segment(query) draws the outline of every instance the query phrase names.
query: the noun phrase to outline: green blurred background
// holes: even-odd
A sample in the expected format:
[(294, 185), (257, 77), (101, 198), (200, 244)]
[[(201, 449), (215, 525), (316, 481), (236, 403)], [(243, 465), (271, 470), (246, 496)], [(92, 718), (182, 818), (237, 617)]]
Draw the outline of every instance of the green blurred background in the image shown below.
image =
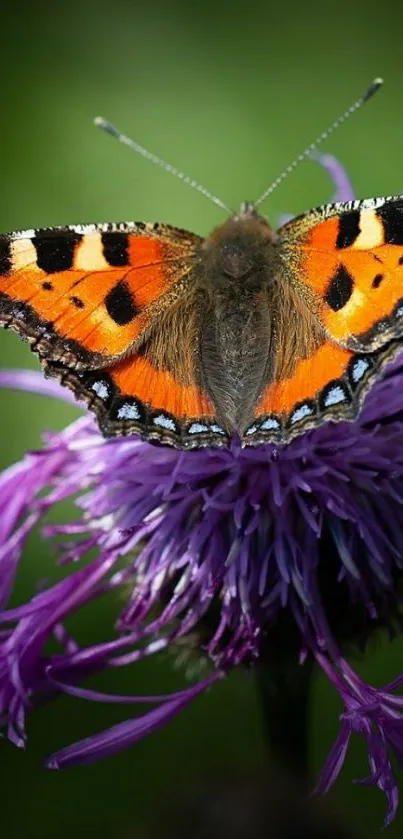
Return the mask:
[[(196, 178), (236, 209), (242, 200), (256, 198), (303, 147), (325, 128), (378, 75), (385, 76), (384, 90), (324, 146), (345, 163), (359, 198), (403, 191), (402, 45), (403, 9), (394, 2), (364, 1), (263, 3), (154, 1), (146, 5), (135, 0), (1, 3), (1, 35), (0, 230), (77, 222), (134, 219), (165, 221), (204, 234), (223, 219), (222, 212), (193, 191), (96, 130), (91, 123), (97, 113), (106, 116), (141, 143)], [(4, 837), (68, 837), (79, 831), (81, 835), (130, 839), (167, 798), (180, 796), (186, 782), (244, 767), (254, 769), (265, 757), (253, 678), (240, 671), (196, 702), (166, 728), (122, 755), (95, 765), (53, 773), (42, 769), (42, 758), (56, 748), (124, 718), (126, 710), (65, 698), (35, 712), (29, 719), (29, 748), (24, 754), (5, 742), (0, 745), (1, 832)], [(60, 429), (79, 412), (39, 397), (7, 392), (1, 395), (0, 427), (1, 465), (8, 464), (39, 443), (43, 428)], [(351, 779), (367, 772), (365, 749), (358, 740), (350, 751), (342, 777), (329, 799), (365, 837), (379, 836), (385, 803), (380, 791), (352, 786)], [(329, 199), (333, 188), (313, 163), (304, 163), (263, 208), (274, 221), (281, 212), (299, 212)], [(325, 679), (317, 678), (312, 704), (312, 774), (316, 775), (336, 733), (340, 703)], [(160, 657), (117, 675), (117, 689), (128, 692), (166, 692), (181, 681), (166, 658)], [(377, 684), (403, 671), (403, 643), (379, 640), (356, 665), (366, 678)], [(25, 554), (18, 586), (19, 599), (31, 595), (39, 578), (52, 578), (53, 555), (36, 537)], [(107, 636), (117, 605), (110, 603), (94, 607), (74, 621), (74, 630), (83, 641)], [(36, 361), (14, 335), (0, 334), (1, 366), (34, 367)], [(387, 836), (402, 836), (403, 809)]]

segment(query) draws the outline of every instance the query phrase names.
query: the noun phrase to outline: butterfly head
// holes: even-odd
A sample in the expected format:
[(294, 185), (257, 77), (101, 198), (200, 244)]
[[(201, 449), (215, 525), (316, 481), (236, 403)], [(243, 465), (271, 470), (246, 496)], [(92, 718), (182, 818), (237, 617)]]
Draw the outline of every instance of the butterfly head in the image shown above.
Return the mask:
[(239, 212), (236, 217), (246, 217), (244, 216), (250, 217), (250, 216), (254, 217), (258, 216), (254, 202), (248, 201), (242, 201)]
[(253, 282), (260, 274), (259, 269), (267, 259), (271, 251), (276, 250), (277, 235), (264, 217), (258, 214), (253, 203), (245, 200), (241, 205), (239, 212), (234, 214), (223, 224), (216, 228), (212, 232), (206, 239), (203, 246), (205, 260), (208, 264), (208, 272), (211, 276), (220, 277), (224, 280), (245, 281)]

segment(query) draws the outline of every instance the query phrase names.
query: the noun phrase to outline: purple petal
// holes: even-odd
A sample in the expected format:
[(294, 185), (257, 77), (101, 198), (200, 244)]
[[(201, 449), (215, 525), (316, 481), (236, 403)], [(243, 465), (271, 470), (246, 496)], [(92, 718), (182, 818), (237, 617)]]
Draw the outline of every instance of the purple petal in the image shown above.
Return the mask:
[(320, 774), (315, 790), (315, 794), (321, 795), (326, 793), (336, 780), (342, 768), (347, 752), (349, 744), (351, 732), (347, 723), (343, 723), (342, 727), (336, 740), (333, 745)]
[(345, 170), (334, 156), (313, 151), (310, 156), (315, 161), (321, 165), (328, 173), (336, 188), (335, 192), (331, 199), (331, 203), (340, 202), (345, 202), (355, 199), (355, 194), (353, 188)]
[(216, 675), (193, 687), (192, 691), (185, 691), (183, 695), (166, 702), (162, 706), (134, 719), (128, 720), (113, 726), (97, 735), (86, 738), (53, 754), (46, 762), (47, 768), (56, 769), (77, 763), (82, 764), (110, 756), (121, 750), (133, 745), (144, 737), (152, 733), (167, 723), (181, 710), (209, 686), (209, 685), (219, 677)]
[(30, 370), (4, 369), (0, 371), (0, 387), (31, 392), (46, 396), (50, 396), (72, 404), (77, 404), (77, 401), (69, 389), (63, 387), (55, 380), (45, 378), (42, 372)]

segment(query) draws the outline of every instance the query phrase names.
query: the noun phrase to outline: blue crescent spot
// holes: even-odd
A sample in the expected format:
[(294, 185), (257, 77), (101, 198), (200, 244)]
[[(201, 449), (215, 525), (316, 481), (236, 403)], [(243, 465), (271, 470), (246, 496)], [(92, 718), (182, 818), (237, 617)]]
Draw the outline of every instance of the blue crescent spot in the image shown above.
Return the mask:
[(169, 417), (163, 414), (160, 414), (153, 418), (153, 423), (158, 426), (176, 432), (176, 427), (175, 422)]
[(140, 413), (138, 408), (135, 403), (124, 403), (118, 410), (117, 415), (118, 419), (125, 420), (140, 420)]
[(104, 381), (100, 380), (95, 382), (94, 382), (91, 389), (95, 392), (100, 399), (105, 400), (109, 397), (109, 390), (108, 386)]
[(195, 422), (191, 424), (191, 425), (188, 429), (188, 433), (191, 434), (197, 434), (202, 433), (206, 431), (208, 431), (208, 426), (204, 424), (197, 422)]
[(353, 364), (352, 371), (352, 377), (355, 383), (356, 382), (360, 381), (369, 367), (369, 362), (363, 359), (359, 359)]
[(290, 419), (290, 424), (294, 424), (300, 421), (306, 417), (313, 414), (313, 409), (308, 404), (304, 404), (295, 410)]
[(268, 418), (261, 424), (260, 429), (265, 430), (277, 430), (280, 428), (280, 424), (278, 420), (272, 417)]
[(14, 308), (13, 311), (13, 316), (17, 319), (21, 320), (25, 320), (26, 316), (26, 314), (23, 309), (18, 308)]
[(210, 429), (215, 433), (225, 435), (225, 432), (223, 428), (221, 428), (218, 424), (214, 424), (214, 423), (210, 425)]
[(338, 404), (346, 400), (346, 394), (341, 386), (336, 386), (329, 390), (325, 398), (324, 403), (326, 407), (330, 407), (330, 406)]

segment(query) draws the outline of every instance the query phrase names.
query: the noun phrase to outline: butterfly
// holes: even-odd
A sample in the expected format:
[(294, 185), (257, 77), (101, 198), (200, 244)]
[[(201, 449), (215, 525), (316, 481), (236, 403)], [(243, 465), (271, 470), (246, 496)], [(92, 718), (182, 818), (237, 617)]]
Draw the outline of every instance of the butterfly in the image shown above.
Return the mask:
[[(38, 356), (45, 375), (59, 380), (94, 412), (104, 436), (132, 435), (184, 449), (224, 446), (237, 434), (243, 446), (290, 442), (295, 436), (328, 420), (354, 419), (361, 408), (365, 395), (387, 362), (400, 350), (403, 340), (403, 195), (322, 205), (274, 230), (250, 201), (204, 239), (188, 231), (162, 224), (137, 222), (82, 225), (22, 231), (0, 236), (0, 324), (17, 332)], [(380, 87), (377, 79), (368, 91), (347, 113), (352, 112)]]
[(328, 419), (354, 418), (359, 410), (364, 396), (381, 369), (403, 344), (403, 197), (392, 197), (325, 205), (294, 219), (275, 232), (249, 203), (204, 239), (174, 227), (139, 222), (31, 230), (0, 236), (0, 324), (13, 329), (29, 342), (47, 376), (55, 377), (95, 412), (102, 432), (107, 436), (135, 434), (183, 449), (226, 445), (235, 432), (244, 445), (286, 441)]

